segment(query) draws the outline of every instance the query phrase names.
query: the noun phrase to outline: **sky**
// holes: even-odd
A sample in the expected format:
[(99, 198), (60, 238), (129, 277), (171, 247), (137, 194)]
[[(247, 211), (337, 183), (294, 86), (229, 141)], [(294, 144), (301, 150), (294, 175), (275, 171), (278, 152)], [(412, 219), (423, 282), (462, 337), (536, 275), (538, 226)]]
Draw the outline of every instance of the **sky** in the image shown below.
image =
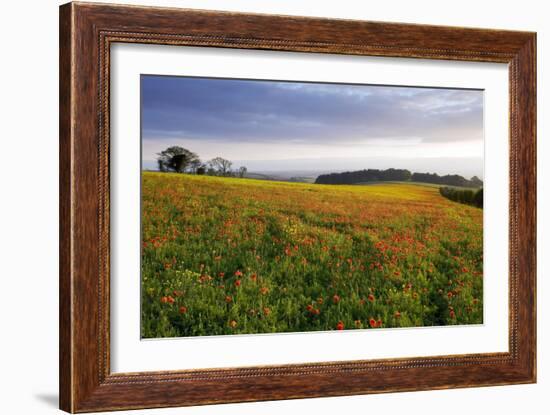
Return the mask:
[(170, 146), (178, 145), (197, 153), (203, 161), (219, 156), (233, 161), (235, 168), (244, 165), (252, 172), (266, 172), (321, 173), (376, 168), (406, 168), (412, 171), (483, 177), (483, 91), (433, 88), (246, 80), (141, 75), (141, 115), (143, 168), (156, 169), (156, 154)]

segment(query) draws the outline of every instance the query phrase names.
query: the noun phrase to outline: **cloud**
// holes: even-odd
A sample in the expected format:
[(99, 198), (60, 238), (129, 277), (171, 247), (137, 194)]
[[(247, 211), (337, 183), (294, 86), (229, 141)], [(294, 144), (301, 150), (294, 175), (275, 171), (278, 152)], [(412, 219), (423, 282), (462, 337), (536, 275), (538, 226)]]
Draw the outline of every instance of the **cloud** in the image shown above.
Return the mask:
[(372, 137), (386, 138), (410, 136), (419, 137), (428, 142), (480, 140), (482, 136), (483, 119), (482, 104), (483, 94), (478, 90), (464, 90), (300, 83), (175, 77), (144, 76), (142, 80), (143, 130), (145, 138), (179, 136), (216, 139), (222, 141), (238, 139), (244, 141), (282, 141), (290, 139), (308, 140), (317, 144), (321, 142), (334, 145), (342, 145), (342, 139), (351, 143), (367, 141)]

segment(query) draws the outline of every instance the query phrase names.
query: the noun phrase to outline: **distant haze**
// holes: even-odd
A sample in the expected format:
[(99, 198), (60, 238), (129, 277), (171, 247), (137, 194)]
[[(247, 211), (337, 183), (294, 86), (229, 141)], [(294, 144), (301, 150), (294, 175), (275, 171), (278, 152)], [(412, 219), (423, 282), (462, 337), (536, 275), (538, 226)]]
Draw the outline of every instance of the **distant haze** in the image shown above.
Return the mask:
[(483, 178), (483, 91), (430, 88), (241, 80), (156, 76), (142, 76), (142, 157), (144, 169), (156, 169), (156, 153), (175, 145), (184, 147), (198, 154), (204, 162), (219, 155), (234, 162), (233, 167), (246, 166), (249, 172), (275, 173), (281, 176), (316, 175), (325, 173), (367, 169), (405, 168), (415, 172), (434, 172), (440, 174), (459, 174), (469, 178), (474, 175)]

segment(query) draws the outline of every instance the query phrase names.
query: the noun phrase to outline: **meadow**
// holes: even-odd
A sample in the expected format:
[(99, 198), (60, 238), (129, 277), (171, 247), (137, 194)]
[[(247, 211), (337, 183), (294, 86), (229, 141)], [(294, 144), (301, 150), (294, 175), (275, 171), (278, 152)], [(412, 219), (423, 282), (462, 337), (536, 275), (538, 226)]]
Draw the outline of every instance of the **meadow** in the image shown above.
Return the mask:
[(383, 328), (475, 324), (483, 323), (483, 210), (453, 202), (441, 196), (437, 187), (397, 183), (386, 183), (366, 186), (309, 184), (170, 173), (142, 172), (142, 289), (141, 330), (143, 338)]

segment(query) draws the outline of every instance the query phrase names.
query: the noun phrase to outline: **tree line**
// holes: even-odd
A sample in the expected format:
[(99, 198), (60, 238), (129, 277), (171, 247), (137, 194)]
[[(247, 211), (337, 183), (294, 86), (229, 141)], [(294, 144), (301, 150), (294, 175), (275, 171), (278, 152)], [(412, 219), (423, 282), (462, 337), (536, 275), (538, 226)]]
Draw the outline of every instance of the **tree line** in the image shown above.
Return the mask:
[(411, 172), (407, 170), (390, 168), (386, 170), (369, 169), (349, 172), (335, 173), (326, 174), (318, 176), (315, 183), (320, 184), (354, 184), (366, 182), (389, 181), (407, 181), (411, 180)]
[(440, 176), (436, 173), (411, 173), (411, 171), (404, 169), (395, 169), (391, 168), (386, 170), (370, 169), (348, 172), (324, 174), (317, 177), (314, 183), (321, 184), (353, 184), (384, 181), (411, 181), (451, 186), (479, 188), (483, 186), (483, 182), (475, 175), (469, 180), (459, 175), (448, 175)]
[(231, 161), (221, 157), (216, 157), (206, 162), (202, 162), (197, 154), (189, 150), (179, 146), (172, 146), (157, 154), (157, 160), (158, 170), (162, 172), (191, 173), (191, 174), (219, 176), (234, 177), (244, 177), (247, 172), (247, 167), (241, 166), (235, 170), (231, 169), (233, 164)]
[(460, 189), (448, 187), (440, 187), (439, 190), (441, 195), (453, 201), (478, 207), (483, 209), (483, 188), (476, 190), (464, 189)]

